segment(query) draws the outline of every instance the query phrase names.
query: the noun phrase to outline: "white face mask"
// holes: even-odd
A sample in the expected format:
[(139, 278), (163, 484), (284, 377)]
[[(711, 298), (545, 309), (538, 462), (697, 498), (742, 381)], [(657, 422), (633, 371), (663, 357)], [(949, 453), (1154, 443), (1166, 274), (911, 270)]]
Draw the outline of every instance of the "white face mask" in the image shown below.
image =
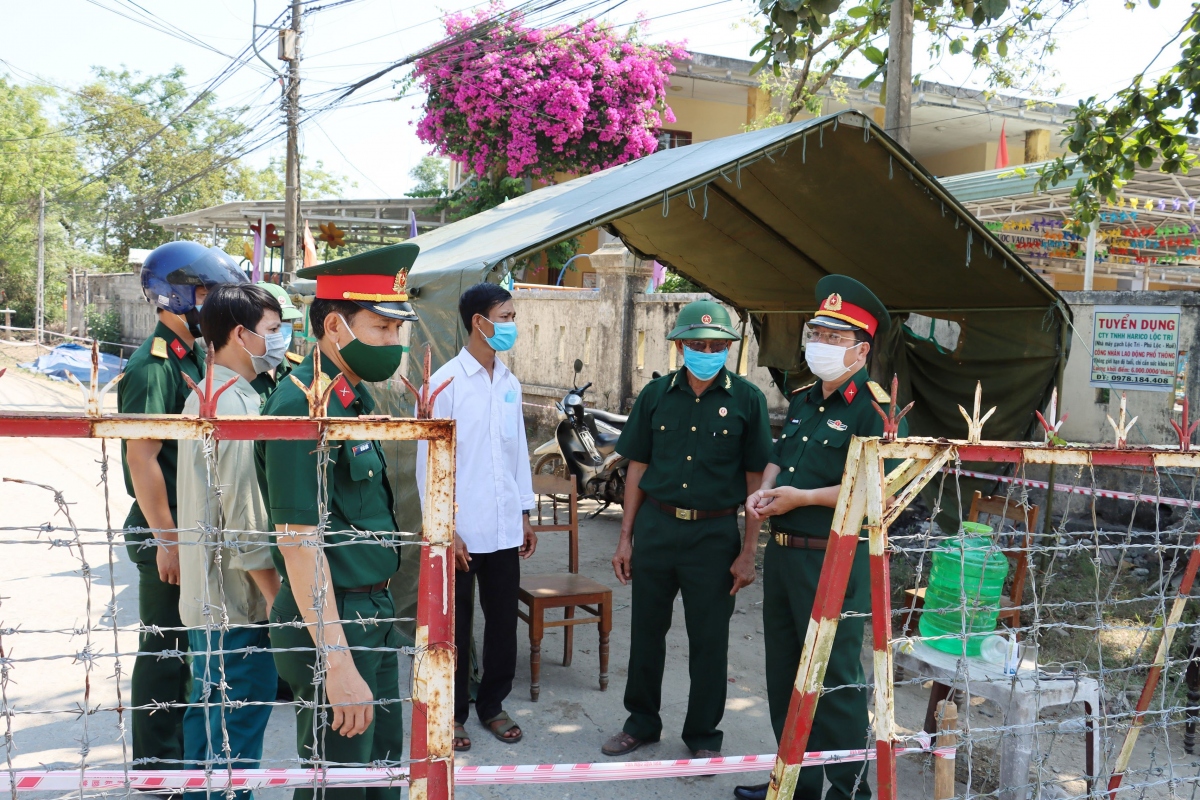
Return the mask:
[(813, 375), (822, 381), (831, 382), (837, 380), (847, 374), (851, 368), (844, 365), (844, 356), (848, 349), (853, 349), (862, 344), (861, 342), (850, 348), (844, 348), (836, 345), (817, 342), (810, 342), (805, 349), (805, 359), (808, 366)]

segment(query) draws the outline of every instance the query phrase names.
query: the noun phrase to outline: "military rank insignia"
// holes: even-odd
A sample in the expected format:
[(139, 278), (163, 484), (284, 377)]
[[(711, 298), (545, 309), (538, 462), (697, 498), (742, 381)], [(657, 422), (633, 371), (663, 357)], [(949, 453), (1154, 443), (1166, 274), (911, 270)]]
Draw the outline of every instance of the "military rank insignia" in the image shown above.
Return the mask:
[(160, 337), (154, 337), (151, 346), (151, 355), (155, 357), (164, 359), (168, 357), (166, 341)]

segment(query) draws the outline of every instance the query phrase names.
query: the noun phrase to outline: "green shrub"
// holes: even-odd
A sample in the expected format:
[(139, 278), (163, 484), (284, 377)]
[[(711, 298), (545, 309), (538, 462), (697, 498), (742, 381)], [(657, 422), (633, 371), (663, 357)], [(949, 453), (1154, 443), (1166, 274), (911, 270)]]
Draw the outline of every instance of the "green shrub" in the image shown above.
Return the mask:
[(120, 355), (120, 348), (115, 344), (121, 341), (121, 327), (119, 314), (113, 309), (101, 312), (93, 304), (86, 307), (85, 318), (85, 324), (88, 337), (101, 341), (101, 351), (113, 355)]

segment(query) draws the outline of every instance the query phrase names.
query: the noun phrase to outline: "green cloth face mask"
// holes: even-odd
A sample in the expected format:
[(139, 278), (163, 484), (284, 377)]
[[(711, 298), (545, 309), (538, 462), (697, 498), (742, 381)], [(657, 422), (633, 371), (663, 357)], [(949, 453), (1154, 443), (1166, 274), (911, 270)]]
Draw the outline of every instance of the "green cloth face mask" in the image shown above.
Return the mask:
[(400, 365), (403, 355), (409, 349), (402, 345), (384, 345), (374, 346), (365, 344), (360, 341), (344, 318), (339, 314), (339, 318), (353, 337), (353, 341), (344, 346), (336, 345), (347, 366), (362, 379), (369, 382), (380, 382), (386, 380), (395, 374)]

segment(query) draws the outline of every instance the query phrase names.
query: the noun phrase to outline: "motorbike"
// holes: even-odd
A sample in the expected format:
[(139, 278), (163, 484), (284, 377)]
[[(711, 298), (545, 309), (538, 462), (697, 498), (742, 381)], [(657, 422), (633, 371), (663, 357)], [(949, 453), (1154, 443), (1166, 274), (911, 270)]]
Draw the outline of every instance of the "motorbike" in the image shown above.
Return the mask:
[(592, 383), (578, 386), (578, 377), (583, 368), (582, 360), (575, 359), (573, 387), (556, 405), (560, 419), (554, 437), (534, 450), (535, 461), (534, 474), (551, 474), (562, 478), (573, 477), (576, 482), (579, 498), (598, 500), (602, 505), (592, 516), (598, 514), (613, 503), (623, 503), (628, 460), (616, 453), (615, 446), (627, 420), (627, 416), (587, 408), (583, 396)]

